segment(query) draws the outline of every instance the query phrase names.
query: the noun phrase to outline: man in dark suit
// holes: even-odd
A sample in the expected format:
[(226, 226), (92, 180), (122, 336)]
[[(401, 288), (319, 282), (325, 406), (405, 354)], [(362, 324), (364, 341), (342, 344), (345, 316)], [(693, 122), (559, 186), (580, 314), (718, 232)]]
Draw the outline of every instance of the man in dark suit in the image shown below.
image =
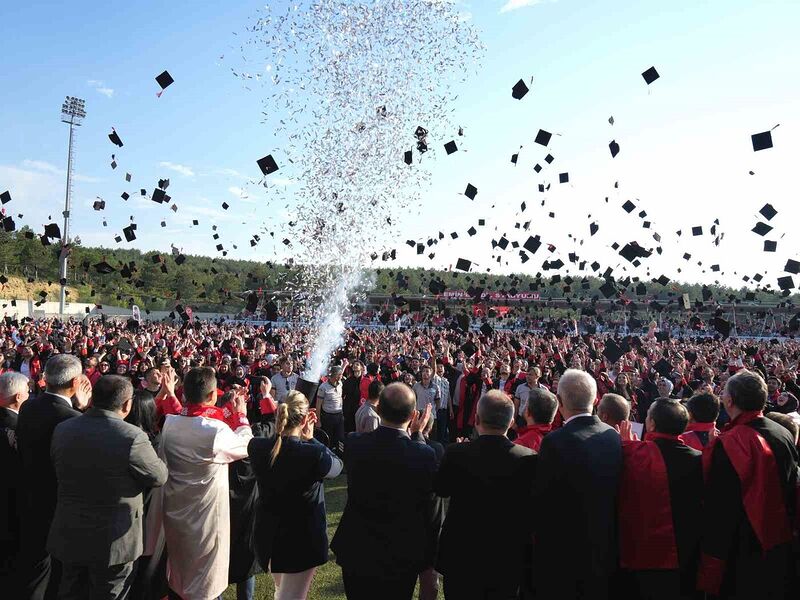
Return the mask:
[(18, 558), (20, 540), (19, 519), (23, 502), (21, 496), (20, 479), (22, 475), (17, 449), (16, 432), (19, 410), (29, 396), (28, 378), (19, 372), (7, 372), (0, 375), (0, 463), (3, 467), (3, 474), (0, 478), (0, 589), (15, 597), (19, 594), (17, 586)]
[(617, 432), (591, 414), (597, 393), (596, 383), (589, 373), (568, 368), (560, 378), (557, 395), (565, 425), (543, 438), (538, 458), (535, 491), (535, 569), (534, 582), (540, 597), (550, 599), (603, 599), (608, 597), (608, 580), (617, 567), (616, 500), (622, 462), (621, 440)]
[(425, 548), (432, 528), (433, 481), (436, 468), (435, 451), (427, 446), (421, 433), (430, 417), (430, 405), (420, 417), (416, 411), (416, 399), (412, 390), (403, 383), (392, 383), (382, 391), (378, 406), (382, 424), (373, 432), (349, 435), (345, 446), (344, 461), (348, 479), (348, 498), (341, 520), (331, 544), (338, 563), (342, 568), (344, 585), (348, 600), (407, 600), (412, 597), (417, 576), (426, 566)]
[(38, 600), (55, 598), (60, 577), (60, 565), (51, 560), (46, 550), (47, 537), (55, 510), (57, 493), (57, 482), (50, 454), (50, 449), (53, 432), (58, 424), (81, 414), (73, 405), (73, 396), (76, 407), (81, 410), (88, 406), (92, 391), (91, 384), (83, 374), (80, 359), (66, 353), (51, 356), (45, 365), (44, 376), (47, 385), (45, 393), (26, 402), (20, 411), (17, 429), (17, 443), (22, 466), (25, 507), (22, 523), (22, 540), (21, 557), (25, 590), (20, 597)]
[(523, 518), (521, 527), (515, 520), (496, 519), (517, 507), (524, 507), (526, 513), (531, 513), (533, 483), (536, 455), (532, 450), (512, 443), (506, 436), (514, 417), (514, 404), (505, 392), (492, 389), (481, 397), (477, 405), (476, 426), (479, 436), (474, 442), (451, 445), (446, 451), (435, 481), (435, 490), (438, 496), (451, 498), (440, 541), (437, 569), (444, 577), (444, 591), (446, 600), (516, 600), (522, 576), (525, 545), (529, 542), (531, 530), (524, 525), (530, 521)]
[(142, 492), (149, 488), (163, 485), (167, 478), (167, 468), (155, 453), (147, 435), (143, 430), (124, 421), (131, 408), (134, 387), (126, 378), (108, 375), (99, 379), (93, 388), (92, 405), (80, 418), (66, 420), (55, 428), (51, 451), (58, 484), (58, 500), (47, 544), (49, 553), (61, 562), (63, 571), (59, 591), (59, 599), (85, 598), (114, 600), (127, 598), (133, 577), (134, 561), (143, 553), (143, 507)]

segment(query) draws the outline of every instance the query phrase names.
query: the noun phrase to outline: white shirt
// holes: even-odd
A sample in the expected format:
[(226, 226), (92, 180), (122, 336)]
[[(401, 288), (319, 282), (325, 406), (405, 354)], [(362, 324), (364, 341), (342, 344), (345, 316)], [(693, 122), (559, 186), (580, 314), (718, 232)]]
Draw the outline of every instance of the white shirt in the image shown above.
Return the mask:
[(571, 421), (577, 418), (582, 417), (587, 417), (585, 416), (592, 417), (592, 413), (580, 413), (569, 418), (565, 421), (563, 425), (567, 424)]
[(288, 377), (285, 377), (280, 371), (271, 377), (272, 388), (276, 402), (280, 403), (284, 402), (285, 398), (289, 391), (296, 389), (298, 375), (294, 373), (290, 373)]
[(71, 408), (73, 408), (73, 405), (71, 399), (59, 394), (57, 394), (50, 392), (46, 392), (61, 399)]
[(519, 400), (518, 407), (518, 415), (523, 417), (528, 404), (530, 388), (526, 381), (517, 386), (515, 393), (516, 398)]

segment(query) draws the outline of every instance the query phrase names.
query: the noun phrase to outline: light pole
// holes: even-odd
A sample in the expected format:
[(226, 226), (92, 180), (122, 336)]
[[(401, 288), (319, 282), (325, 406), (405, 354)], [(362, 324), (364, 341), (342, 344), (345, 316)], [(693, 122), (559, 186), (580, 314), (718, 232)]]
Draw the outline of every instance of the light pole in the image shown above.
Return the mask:
[(64, 216), (64, 225), (62, 241), (62, 249), (60, 253), (60, 292), (59, 313), (63, 319), (65, 308), (68, 253), (65, 247), (69, 242), (69, 226), (72, 184), (73, 138), (74, 126), (80, 126), (85, 114), (85, 101), (79, 98), (67, 96), (62, 106), (61, 113), (61, 122), (69, 124), (69, 135), (68, 158)]

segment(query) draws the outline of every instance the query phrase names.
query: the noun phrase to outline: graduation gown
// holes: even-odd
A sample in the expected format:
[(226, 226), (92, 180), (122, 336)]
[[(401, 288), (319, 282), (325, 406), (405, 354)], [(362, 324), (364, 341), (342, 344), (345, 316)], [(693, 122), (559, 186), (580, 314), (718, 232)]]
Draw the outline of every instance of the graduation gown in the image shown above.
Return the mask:
[[(169, 587), (185, 600), (207, 600), (218, 597), (228, 586), (229, 562), (231, 537), (228, 464), (247, 457), (247, 444), (254, 434), (246, 420), (225, 420), (230, 414), (223, 415), (223, 409), (188, 405), (181, 415), (168, 415), (162, 431), (160, 454), (169, 469), (169, 478), (164, 486), (155, 491), (148, 519), (148, 542), (161, 538), (166, 542)], [(152, 554), (156, 548), (148, 547), (144, 554)], [(163, 536), (158, 535), (163, 528)]]
[(695, 579), (698, 550), (703, 484), (701, 453), (685, 445), (677, 436), (657, 433), (648, 433), (646, 441), (624, 442), (623, 447), (623, 468), (618, 499), (620, 554), (620, 566), (632, 574), (627, 579), (629, 597), (674, 599), (690, 597), (695, 588)]
[(255, 476), (252, 470), (249, 459), (241, 459), (230, 464), (228, 473), (230, 496), (230, 525), (231, 541), (228, 579), (230, 583), (239, 583), (244, 581), (261, 570), (256, 559), (254, 534), (255, 522), (255, 512), (258, 495)]
[(762, 413), (754, 411), (741, 414), (729, 424), (716, 440), (704, 450), (704, 468), (706, 479), (701, 560), (698, 575), (698, 589), (721, 598), (743, 598), (776, 599), (796, 597), (792, 559), (792, 524), (796, 507), (796, 496), (798, 453), (791, 435), (781, 426), (763, 417)]

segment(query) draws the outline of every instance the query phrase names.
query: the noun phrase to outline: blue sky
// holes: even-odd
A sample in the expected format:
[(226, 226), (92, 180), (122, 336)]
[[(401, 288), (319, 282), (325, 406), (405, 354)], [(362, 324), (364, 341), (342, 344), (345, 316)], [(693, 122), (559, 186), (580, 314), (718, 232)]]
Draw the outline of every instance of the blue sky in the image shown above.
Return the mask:
[[(458, 8), (479, 29), (487, 50), (478, 71), (461, 87), (454, 114), (466, 133), (460, 153), (437, 156), (421, 212), (394, 215), (395, 243), (388, 232), (375, 241), (376, 246), (397, 245), (402, 263), (447, 267), (462, 255), (486, 269), (536, 273), (544, 260), (572, 252), (613, 267), (624, 262), (609, 246), (634, 240), (653, 248), (652, 230), (661, 233), (664, 253), (647, 260), (652, 277), (663, 273), (683, 280), (741, 282), (741, 275), (766, 271), (772, 284), (788, 258), (798, 258), (793, 226), (799, 216), (796, 157), (800, 155), (800, 84), (798, 76), (800, 5), (796, 2), (620, 2), (487, 0), (458, 3)], [(261, 122), (260, 92), (248, 91), (230, 71), (244, 28), (261, 2), (75, 2), (66, 10), (57, 2), (3, 3), (0, 9), (1, 82), (4, 95), (0, 117), (0, 191), (10, 189), (14, 198), (8, 212), (26, 214), (21, 221), (37, 228), (62, 210), (67, 134), (58, 112), (66, 94), (86, 98), (88, 117), (78, 132), (73, 231), (86, 244), (117, 247), (113, 239), (134, 215), (139, 228), (135, 248), (168, 250), (171, 242), (190, 252), (216, 255), (210, 225), (218, 223), (224, 245), (239, 244), (229, 257), (269, 260), (282, 250), (265, 243), (252, 252), (246, 240), (264, 218), (290, 218), (265, 190), (252, 183), (261, 177), (254, 161), (273, 149), (271, 133)], [(554, 256), (542, 249), (525, 265), (510, 251), (499, 266), (492, 258), (491, 241), (504, 234), (523, 243), (528, 235), (514, 229), (514, 222), (532, 220), (531, 231), (557, 247)], [(768, 239), (779, 242), (775, 255), (761, 252), (763, 239), (750, 232), (765, 201), (780, 210)], [(411, 238), (427, 238), (442, 230), (447, 236), (434, 261), (420, 262), (402, 242)], [(140, 186), (150, 190), (166, 176), (179, 212), (136, 198)], [(754, 154), (749, 136), (781, 124), (773, 132), (774, 148)], [(176, 82), (158, 99), (154, 76), (168, 68)], [(511, 98), (511, 87), (519, 78), (532, 79), (531, 91), (521, 102)], [(532, 144), (539, 127), (555, 134), (547, 150)], [(107, 200), (107, 228), (90, 206), (97, 196)], [(726, 238), (715, 248), (707, 231), (716, 217)], [(549, 150), (557, 160), (539, 176), (531, 169)], [(639, 74), (652, 65), (662, 76), (648, 88)], [(114, 126), (126, 145), (118, 150), (105, 137)], [(483, 217), (488, 223), (474, 239), (463, 233)], [(462, 196), (468, 182), (479, 188), (475, 202)], [(637, 211), (646, 210), (653, 229), (643, 229)], [(630, 216), (619, 207), (630, 198), (638, 207)], [(621, 153), (612, 160), (607, 146), (615, 138)], [(707, 234), (693, 239), (686, 233), (701, 224)], [(722, 265), (725, 277), (705, 270), (714, 262)], [(589, 222), (600, 224), (598, 235), (588, 238)], [(552, 182), (548, 194), (537, 193), (539, 182)], [(292, 185), (279, 171), (272, 184)], [(449, 243), (449, 231), (463, 232), (457, 243)], [(516, 169), (508, 160), (523, 145)], [(560, 172), (569, 172), (569, 184), (558, 184)], [(569, 232), (587, 241), (581, 247), (568, 237)], [(120, 166), (114, 171), (108, 166), (113, 152)], [(133, 195), (126, 204), (119, 196), (124, 190)], [(523, 216), (516, 215), (523, 200), (528, 207)], [(134, 174), (131, 185), (124, 182), (125, 171)], [(647, 268), (627, 271), (645, 277)]]

